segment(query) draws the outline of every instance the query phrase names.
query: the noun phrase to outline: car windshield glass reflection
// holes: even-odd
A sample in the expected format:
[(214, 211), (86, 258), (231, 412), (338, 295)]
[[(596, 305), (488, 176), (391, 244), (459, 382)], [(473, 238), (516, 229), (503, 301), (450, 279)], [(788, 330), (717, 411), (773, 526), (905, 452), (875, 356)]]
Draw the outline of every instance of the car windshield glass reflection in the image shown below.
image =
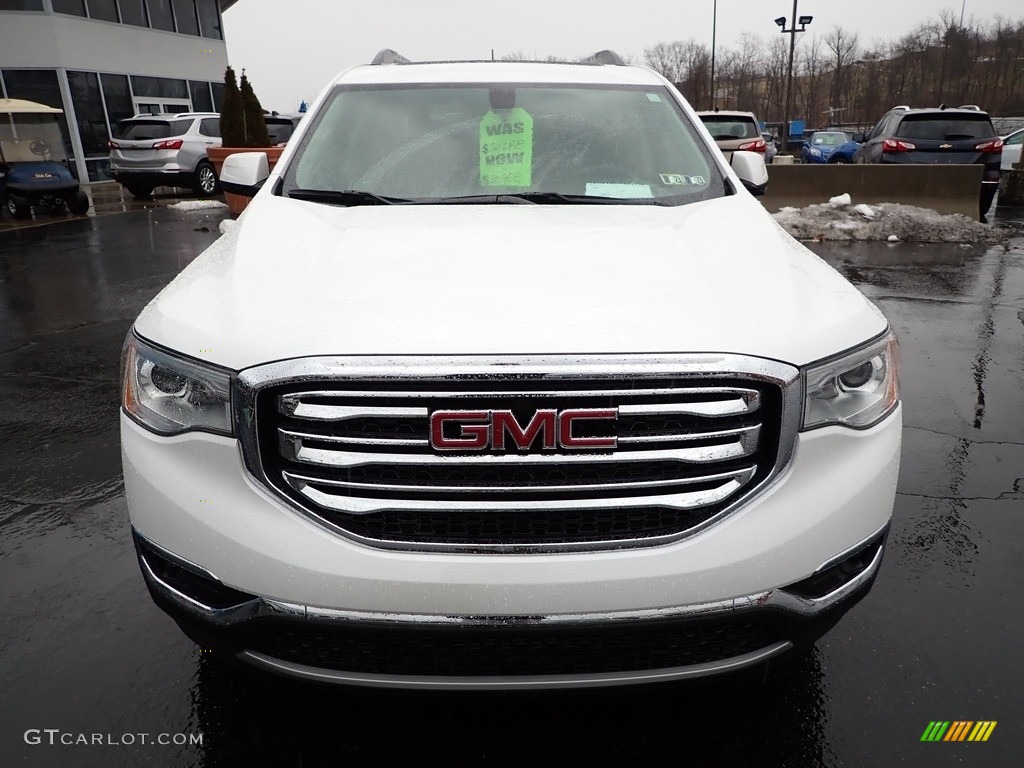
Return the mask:
[(669, 93), (660, 87), (614, 86), (592, 87), (502, 83), (432, 86), (407, 85), (382, 88), (341, 87), (336, 90), (303, 143), (286, 176), (284, 195), (294, 190), (306, 199), (329, 203), (330, 193), (346, 193), (342, 199), (354, 201), (358, 192), (406, 202), (472, 201), (509, 202), (513, 199), (540, 204), (614, 201), (674, 205), (724, 194), (724, 182), (712, 164), (709, 155)]

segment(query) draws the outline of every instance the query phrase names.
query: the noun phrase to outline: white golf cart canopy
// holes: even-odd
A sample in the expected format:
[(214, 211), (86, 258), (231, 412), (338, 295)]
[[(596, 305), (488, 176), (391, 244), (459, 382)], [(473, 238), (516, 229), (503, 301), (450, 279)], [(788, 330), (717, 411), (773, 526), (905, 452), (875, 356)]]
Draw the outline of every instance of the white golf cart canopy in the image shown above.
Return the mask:
[(18, 99), (0, 98), (0, 114), (62, 114), (63, 110), (55, 108), (39, 103)]

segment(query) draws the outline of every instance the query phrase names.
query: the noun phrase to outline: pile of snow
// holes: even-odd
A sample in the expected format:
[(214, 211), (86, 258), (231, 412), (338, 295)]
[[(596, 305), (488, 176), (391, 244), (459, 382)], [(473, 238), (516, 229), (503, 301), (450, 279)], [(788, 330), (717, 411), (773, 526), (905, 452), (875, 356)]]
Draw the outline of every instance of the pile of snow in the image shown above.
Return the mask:
[(203, 201), (197, 200), (180, 201), (167, 207), (171, 209), (185, 212), (189, 212), (227, 208), (226, 204), (222, 202), (210, 200)]
[(237, 224), (236, 220), (230, 219), (223, 219), (219, 224), (218, 228), (221, 235), (225, 234), (232, 228)]
[(889, 203), (852, 205), (850, 195), (844, 194), (830, 199), (828, 203), (813, 205), (804, 208), (784, 207), (772, 217), (793, 236), (803, 240), (867, 240), (897, 242), (914, 242), (997, 243), (1006, 239), (1007, 233), (999, 226), (981, 223), (961, 214), (941, 214), (933, 210), (911, 206)]

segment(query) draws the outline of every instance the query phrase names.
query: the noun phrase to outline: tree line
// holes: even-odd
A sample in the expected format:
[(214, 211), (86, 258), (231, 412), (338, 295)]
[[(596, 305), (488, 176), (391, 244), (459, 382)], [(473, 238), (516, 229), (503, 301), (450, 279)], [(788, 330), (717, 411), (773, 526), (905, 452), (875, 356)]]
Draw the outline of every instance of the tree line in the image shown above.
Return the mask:
[[(862, 44), (857, 35), (838, 25), (819, 37), (810, 30), (798, 36), (794, 66), (793, 105), (791, 119), (804, 119), (809, 127), (872, 124), (893, 105), (926, 106), (976, 104), (994, 116), (1024, 115), (1024, 21), (997, 17), (993, 21), (961, 23), (951, 11), (943, 11), (935, 21), (923, 23), (896, 41)], [(712, 92), (710, 47), (693, 39), (657, 44), (643, 51), (643, 61), (673, 82), (696, 109), (724, 108), (752, 111), (767, 122), (783, 122), (790, 36), (781, 34), (766, 40), (752, 33), (744, 33), (735, 47), (719, 47), (716, 52), (714, 98)]]

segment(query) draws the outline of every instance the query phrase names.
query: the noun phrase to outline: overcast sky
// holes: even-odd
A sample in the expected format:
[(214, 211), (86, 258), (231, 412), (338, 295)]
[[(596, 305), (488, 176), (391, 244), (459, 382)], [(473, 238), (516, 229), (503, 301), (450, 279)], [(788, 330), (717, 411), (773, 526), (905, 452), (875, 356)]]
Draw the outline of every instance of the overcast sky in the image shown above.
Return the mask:
[[(466, 0), (240, 0), (223, 15), (229, 62), (238, 70), (245, 68), (265, 109), (294, 111), (302, 99), (312, 100), (336, 73), (353, 64), (368, 63), (380, 48), (393, 48), (412, 60), (489, 58), (493, 48), (497, 57), (518, 51), (543, 58), (549, 54), (575, 58), (607, 47), (641, 60), (644, 49), (657, 43), (692, 38), (711, 44), (713, 0)], [(947, 8), (959, 17), (962, 0), (848, 0), (799, 0), (799, 14), (815, 16), (808, 34), (823, 34), (838, 24), (859, 34), (861, 42), (895, 39)], [(780, 34), (772, 19), (792, 13), (789, 0), (718, 0), (718, 44), (732, 46), (743, 31), (765, 36)], [(1024, 16), (1021, 0), (966, 0), (965, 20), (991, 21), (998, 15), (1015, 19)]]

